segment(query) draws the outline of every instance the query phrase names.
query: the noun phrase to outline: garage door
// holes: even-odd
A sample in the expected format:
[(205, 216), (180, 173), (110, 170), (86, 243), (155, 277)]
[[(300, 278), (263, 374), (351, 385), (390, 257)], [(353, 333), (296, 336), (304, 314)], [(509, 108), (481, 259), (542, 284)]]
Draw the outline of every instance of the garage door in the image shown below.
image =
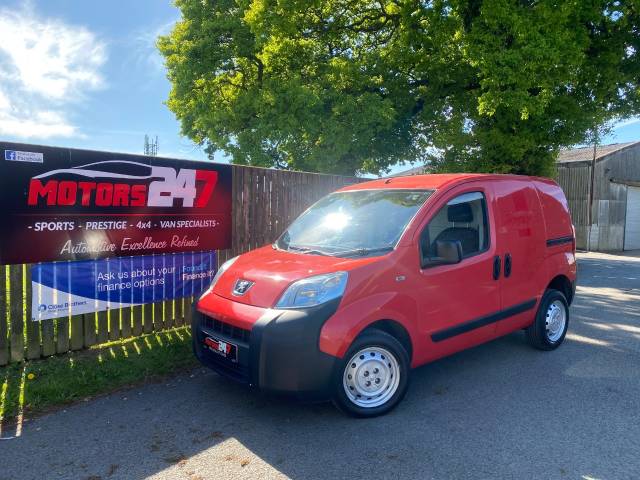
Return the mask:
[(640, 249), (640, 187), (633, 187), (629, 186), (627, 193), (626, 223), (625, 228), (625, 235), (624, 250), (631, 250)]

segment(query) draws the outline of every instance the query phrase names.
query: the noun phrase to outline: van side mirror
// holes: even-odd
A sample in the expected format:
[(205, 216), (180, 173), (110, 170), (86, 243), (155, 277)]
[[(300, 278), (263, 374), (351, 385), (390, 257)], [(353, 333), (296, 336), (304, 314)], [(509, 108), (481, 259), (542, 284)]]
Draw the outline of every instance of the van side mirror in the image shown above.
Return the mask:
[(457, 240), (438, 240), (436, 243), (436, 257), (425, 258), (423, 261), (423, 267), (429, 267), (450, 264), (456, 264), (461, 262), (463, 255), (461, 242)]

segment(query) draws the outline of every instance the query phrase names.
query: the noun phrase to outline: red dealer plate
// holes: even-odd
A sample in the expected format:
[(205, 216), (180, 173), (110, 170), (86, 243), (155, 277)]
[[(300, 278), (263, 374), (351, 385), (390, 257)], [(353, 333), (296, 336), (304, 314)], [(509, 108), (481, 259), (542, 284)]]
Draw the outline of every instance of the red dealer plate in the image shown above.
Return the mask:
[(237, 345), (212, 337), (206, 337), (204, 341), (205, 346), (215, 353), (220, 355), (234, 362), (237, 362)]

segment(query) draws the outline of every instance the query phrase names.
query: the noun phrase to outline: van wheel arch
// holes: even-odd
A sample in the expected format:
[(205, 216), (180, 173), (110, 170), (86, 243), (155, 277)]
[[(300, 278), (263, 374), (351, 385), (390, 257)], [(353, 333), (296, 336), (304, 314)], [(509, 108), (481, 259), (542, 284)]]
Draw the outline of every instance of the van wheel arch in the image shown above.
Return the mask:
[(555, 290), (559, 291), (564, 294), (568, 304), (571, 305), (573, 298), (573, 290), (571, 282), (567, 276), (563, 275), (556, 275), (547, 286), (547, 290)]
[(360, 332), (356, 338), (372, 330), (380, 330), (392, 336), (402, 344), (406, 351), (411, 362), (413, 358), (413, 345), (411, 337), (409, 333), (404, 326), (395, 320), (386, 319), (376, 321), (368, 325), (365, 329)]

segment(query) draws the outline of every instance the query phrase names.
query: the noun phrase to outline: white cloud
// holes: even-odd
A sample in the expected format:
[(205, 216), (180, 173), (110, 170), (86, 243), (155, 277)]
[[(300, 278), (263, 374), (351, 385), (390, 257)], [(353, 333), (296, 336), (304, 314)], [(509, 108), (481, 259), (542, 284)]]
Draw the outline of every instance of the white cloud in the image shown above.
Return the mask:
[(76, 127), (68, 124), (57, 112), (49, 111), (36, 111), (32, 118), (19, 117), (0, 114), (0, 131), (4, 134), (23, 138), (34, 137), (38, 138), (61, 137), (70, 137), (78, 134)]
[(24, 138), (70, 137), (78, 134), (78, 128), (70, 122), (68, 116), (72, 107), (84, 99), (87, 92), (103, 87), (105, 82), (99, 72), (106, 59), (106, 46), (91, 31), (81, 26), (70, 25), (58, 20), (39, 18), (32, 8), (27, 6), (20, 10), (0, 9), (0, 134)]

